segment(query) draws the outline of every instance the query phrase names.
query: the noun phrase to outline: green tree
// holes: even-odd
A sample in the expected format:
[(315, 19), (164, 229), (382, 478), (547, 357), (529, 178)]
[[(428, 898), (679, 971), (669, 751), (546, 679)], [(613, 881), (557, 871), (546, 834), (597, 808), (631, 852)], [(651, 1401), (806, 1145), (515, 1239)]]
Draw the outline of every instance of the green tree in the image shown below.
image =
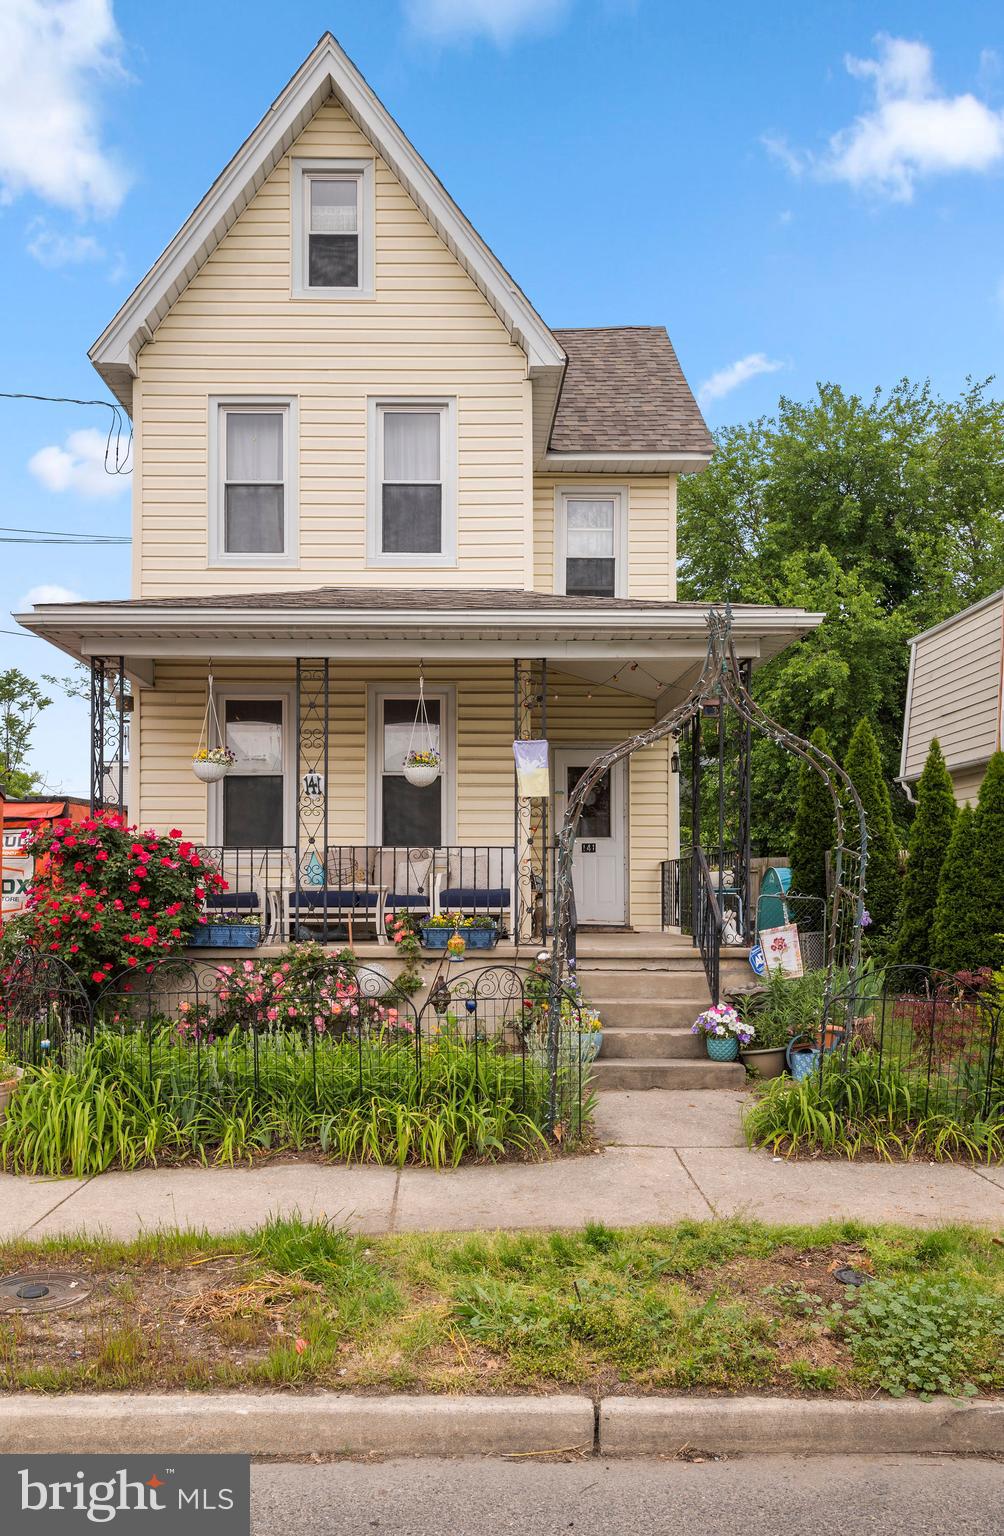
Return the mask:
[(867, 822), (866, 906), (872, 921), (869, 937), (880, 939), (887, 936), (895, 919), (899, 895), (899, 845), (893, 821), (889, 791), (883, 773), (877, 740), (869, 719), (863, 716), (854, 730), (844, 761), (844, 767), (861, 800)]
[(977, 965), (999, 969), (1004, 963), (1004, 752), (996, 751), (990, 759), (979, 793), (975, 817), (975, 852), (973, 874), (977, 897), (976, 928), (979, 939)]
[[(835, 818), (832, 796), (827, 784), (809, 763), (802, 759), (799, 769), (798, 799), (789, 847), (792, 892), (826, 899), (826, 855), (835, 843)], [(825, 729), (819, 725), (812, 733), (810, 740), (814, 746), (828, 753), (830, 749)]]
[(940, 877), (931, 941), (931, 965), (950, 972), (979, 968), (981, 961), (978, 951), (979, 946), (978, 899), (974, 877), (976, 842), (975, 812), (967, 802), (957, 814)]
[(38, 786), (39, 777), (27, 767), (34, 727), (40, 714), (53, 702), (33, 680), (14, 667), (0, 672), (0, 784), (8, 798), (17, 798), (31, 792)]
[(957, 813), (952, 783), (938, 740), (933, 739), (917, 789), (917, 810), (910, 834), (908, 858), (890, 960), (896, 964), (929, 965), (931, 957), (932, 931), (942, 867), (945, 861)]

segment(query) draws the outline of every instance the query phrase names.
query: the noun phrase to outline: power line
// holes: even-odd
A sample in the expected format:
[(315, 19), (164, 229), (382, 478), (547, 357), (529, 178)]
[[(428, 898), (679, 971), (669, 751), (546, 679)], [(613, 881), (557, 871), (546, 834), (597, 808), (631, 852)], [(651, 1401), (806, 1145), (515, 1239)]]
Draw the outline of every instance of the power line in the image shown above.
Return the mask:
[(58, 397), (22, 392), (0, 391), (0, 398), (101, 408), (109, 410), (112, 414), (105, 446), (104, 463), (105, 472), (113, 476), (131, 472), (131, 459), (133, 436), (133, 430), (130, 422), (124, 450), (122, 444), (126, 418), (122, 408), (116, 403), (98, 399), (80, 399), (73, 397)]

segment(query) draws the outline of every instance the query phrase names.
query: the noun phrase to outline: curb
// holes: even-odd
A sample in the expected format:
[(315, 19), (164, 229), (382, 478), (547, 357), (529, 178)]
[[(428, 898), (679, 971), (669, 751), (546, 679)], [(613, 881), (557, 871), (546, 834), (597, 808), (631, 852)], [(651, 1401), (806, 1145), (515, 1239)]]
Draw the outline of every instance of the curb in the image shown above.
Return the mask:
[(1004, 1401), (826, 1400), (767, 1398), (605, 1398), (600, 1404), (596, 1439), (596, 1405), (585, 1396), (515, 1397), (363, 1396), (324, 1392), (312, 1395), (198, 1394), (41, 1396), (21, 1393), (0, 1398), (0, 1453), (230, 1453), (298, 1459), (308, 1455), (383, 1455), (448, 1457), (567, 1452), (623, 1458), (673, 1457), (688, 1449), (712, 1454), (795, 1455), (949, 1454), (1004, 1455)]
[(0, 1453), (41, 1454), (53, 1452), (127, 1454), (200, 1452), (300, 1458), (313, 1452), (323, 1455), (376, 1453), (418, 1456), (492, 1455), (579, 1449), (593, 1452), (596, 1413), (592, 1400), (581, 1396), (517, 1397), (354, 1396), (349, 1394), (284, 1395), (188, 1394), (152, 1395), (73, 1395), (45, 1398), (29, 1393), (0, 1398)]
[(714, 1454), (863, 1455), (882, 1454), (957, 1454), (1004, 1455), (1004, 1401), (963, 1401), (942, 1397), (927, 1403), (911, 1400), (819, 1400), (754, 1397), (719, 1399), (671, 1398), (605, 1398), (599, 1406), (599, 1446), (601, 1455), (615, 1457), (675, 1456), (688, 1447)]

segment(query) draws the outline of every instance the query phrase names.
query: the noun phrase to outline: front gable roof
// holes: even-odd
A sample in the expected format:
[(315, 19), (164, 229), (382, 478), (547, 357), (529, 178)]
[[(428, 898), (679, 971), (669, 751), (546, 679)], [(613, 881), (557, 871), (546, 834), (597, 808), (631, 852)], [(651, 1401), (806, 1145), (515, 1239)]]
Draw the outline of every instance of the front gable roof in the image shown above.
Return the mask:
[(387, 164), (494, 309), (517, 345), (526, 353), (530, 374), (550, 386), (541, 392), (550, 399), (548, 424), (565, 362), (564, 352), (540, 316), (475, 230), (330, 33), (325, 33), (167, 247), (89, 351), (90, 359), (113, 394), (130, 410), (137, 354), (270, 174), (326, 100), (333, 95)]

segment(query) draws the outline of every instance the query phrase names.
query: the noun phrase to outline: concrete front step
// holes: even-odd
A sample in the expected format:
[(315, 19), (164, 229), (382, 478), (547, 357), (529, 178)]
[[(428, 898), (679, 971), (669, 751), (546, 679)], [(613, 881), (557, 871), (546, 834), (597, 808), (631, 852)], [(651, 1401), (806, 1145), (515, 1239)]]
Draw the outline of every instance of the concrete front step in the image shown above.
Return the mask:
[(645, 970), (621, 971), (583, 969), (577, 972), (579, 982), (586, 997), (600, 1006), (603, 1001), (619, 1002), (634, 998), (655, 1001), (659, 1000), (708, 999), (709, 995), (706, 977), (703, 970), (660, 971)]
[(608, 1027), (608, 1021), (604, 1017), (604, 1029), (599, 1060), (707, 1059), (703, 1038), (693, 1035), (688, 1028), (642, 1028)]
[(660, 1088), (693, 1091), (705, 1089), (741, 1089), (746, 1081), (744, 1068), (738, 1062), (718, 1063), (705, 1059), (601, 1059), (593, 1064), (593, 1085), (599, 1090), (639, 1090)]
[(629, 999), (617, 1002), (588, 997), (587, 1001), (599, 1010), (604, 1027), (646, 1028), (654, 1030), (691, 1025), (702, 1010), (710, 1006), (706, 993), (703, 999), (679, 999), (651, 1001), (639, 999)]

